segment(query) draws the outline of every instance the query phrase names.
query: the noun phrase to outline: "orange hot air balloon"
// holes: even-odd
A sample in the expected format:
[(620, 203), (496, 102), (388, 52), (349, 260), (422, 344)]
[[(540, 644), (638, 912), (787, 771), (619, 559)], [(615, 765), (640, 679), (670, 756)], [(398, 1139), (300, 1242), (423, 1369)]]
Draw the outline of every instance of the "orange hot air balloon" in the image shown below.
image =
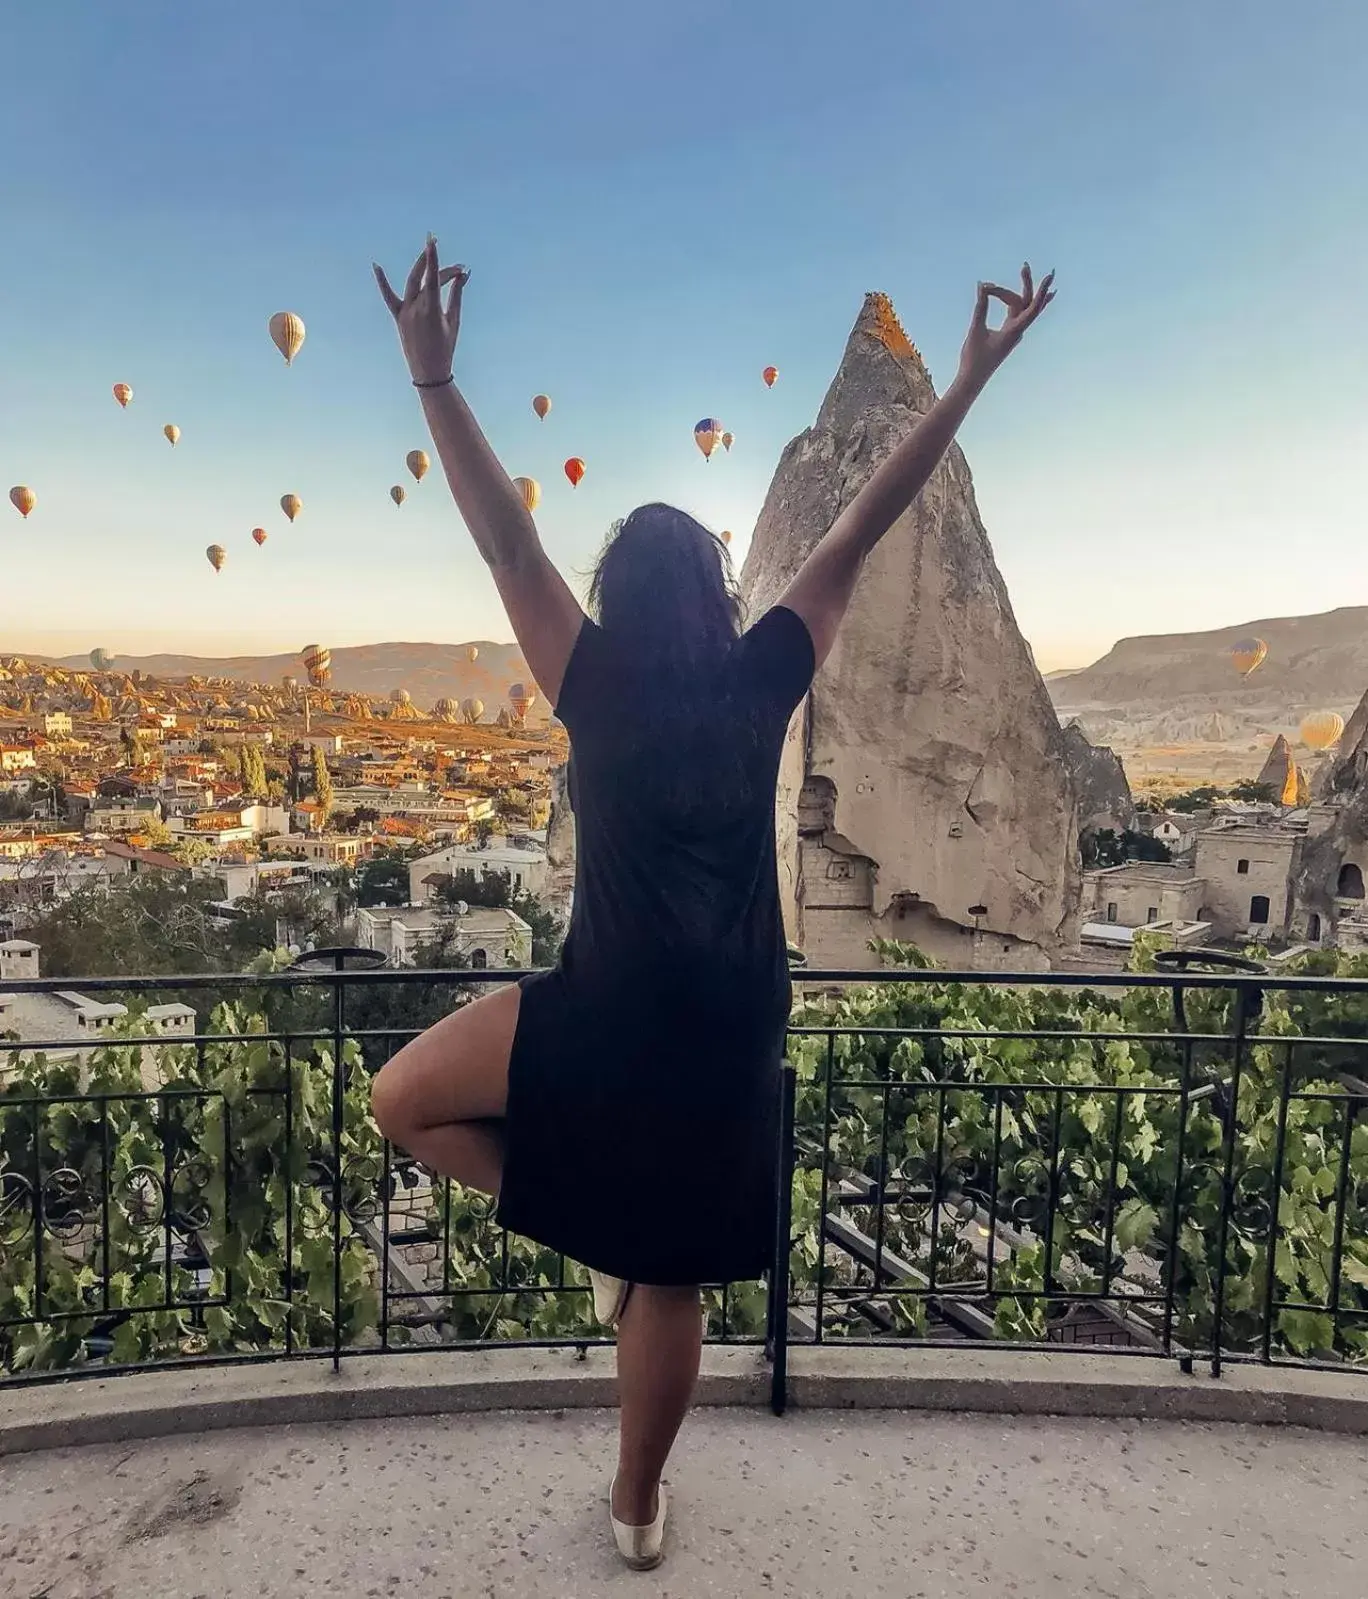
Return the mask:
[(572, 486), (576, 488), (585, 475), (586, 467), (584, 460), (576, 457), (567, 460), (564, 465), (564, 471)]
[(1308, 715), (1301, 723), (1300, 730), (1302, 741), (1313, 750), (1322, 751), (1328, 749), (1339, 741), (1344, 731), (1344, 720), (1338, 713), (1322, 711)]
[(722, 433), (721, 442), (726, 452), (729, 453), (734, 441), (734, 434), (729, 431)]
[(177, 443), (181, 435), (181, 431), (177, 425), (168, 423), (163, 427), (163, 433), (170, 444), (174, 447)]
[(772, 388), (779, 375), (777, 367), (772, 365), (766, 367), (762, 373), (762, 377), (767, 387)]
[(1244, 678), (1248, 676), (1264, 661), (1269, 651), (1265, 640), (1251, 636), (1236, 641), (1229, 651), (1231, 662)]
[(721, 534), (721, 539), (725, 546), (729, 546), (732, 541), (733, 534), (728, 530), (724, 530)]
[(264, 528), (258, 527), (252, 530), (251, 536), (259, 548), (267, 541), (268, 535)]
[(544, 420), (552, 408), (552, 402), (549, 396), (542, 394), (537, 394), (532, 401), (532, 407), (538, 418)]
[(37, 496), (31, 488), (23, 485), (19, 485), (11, 488), (9, 498), (22, 517), (26, 519), (37, 504)]
[(304, 322), (293, 312), (278, 312), (270, 318), (268, 325), (270, 336), (289, 366), (305, 341), (306, 333)]
[(389, 492), (392, 499), (397, 507), (402, 505), (407, 497), (406, 491), (402, 485), (397, 484), (392, 486)]
[(430, 468), (430, 459), (426, 453), (418, 448), (409, 452), (406, 457), (406, 465), (416, 481), (420, 482)]
[(518, 490), (528, 511), (534, 513), (541, 500), (541, 489), (539, 484), (536, 480), (529, 477), (518, 477), (513, 479), (513, 486)]
[(302, 500), (296, 495), (292, 493), (283, 496), (280, 502), (282, 510), (292, 524), (302, 509)]
[(222, 546), (217, 544), (211, 544), (206, 551), (206, 556), (216, 573), (221, 571), (226, 559), (226, 552)]
[(126, 408), (133, 396), (133, 391), (130, 385), (121, 382), (113, 384), (112, 393), (121, 408)]

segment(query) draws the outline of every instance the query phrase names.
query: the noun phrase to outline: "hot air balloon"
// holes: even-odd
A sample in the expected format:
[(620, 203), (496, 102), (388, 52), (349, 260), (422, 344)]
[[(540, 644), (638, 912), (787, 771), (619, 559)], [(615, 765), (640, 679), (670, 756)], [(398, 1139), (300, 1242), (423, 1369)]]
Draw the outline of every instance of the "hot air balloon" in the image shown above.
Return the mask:
[(1268, 652), (1268, 646), (1263, 639), (1251, 636), (1237, 641), (1230, 649), (1231, 662), (1244, 678), (1250, 675), (1264, 660)]
[(730, 530), (724, 530), (721, 534), (721, 539), (725, 546), (729, 546), (733, 536)]
[(289, 366), (304, 343), (306, 335), (305, 325), (297, 315), (291, 312), (278, 312), (270, 318), (268, 326), (271, 338)]
[(26, 519), (37, 504), (37, 496), (31, 488), (23, 485), (18, 485), (11, 488), (9, 496), (11, 502), (20, 513), (22, 517)]
[(206, 550), (206, 556), (216, 573), (221, 571), (226, 559), (226, 552), (222, 546), (217, 544), (212, 544)]
[(697, 423), (694, 430), (695, 443), (708, 460), (721, 439), (724, 431), (723, 425), (715, 418), (704, 418)]
[(115, 659), (114, 654), (101, 647), (97, 647), (90, 652), (89, 658), (95, 670), (102, 672), (108, 669)]
[(281, 682), (282, 688), (286, 693), (293, 693), (297, 688), (297, 680), (292, 674), (285, 674), (282, 678)]
[(468, 698), (462, 702), (462, 710), (467, 720), (472, 723), (478, 723), (484, 714), (484, 705), (478, 698)]
[(518, 681), (509, 688), (509, 703), (518, 721), (523, 721), (531, 707), (535, 704), (537, 696), (535, 688)]
[(722, 433), (721, 443), (728, 454), (734, 442), (734, 434), (729, 431)]
[(290, 493), (283, 496), (280, 502), (281, 507), (288, 520), (293, 523), (302, 510), (302, 501), (297, 495)]
[(552, 408), (552, 402), (549, 396), (542, 394), (537, 394), (532, 401), (532, 407), (539, 419), (544, 419)]
[(406, 457), (406, 464), (414, 479), (420, 482), (430, 468), (430, 459), (424, 450), (416, 449), (409, 452)]
[(391, 487), (389, 493), (396, 506), (402, 506), (407, 496), (406, 491), (402, 485), (396, 484)]
[(392, 690), (389, 697), (391, 702), (396, 705), (408, 705), (412, 703), (412, 697), (410, 691), (404, 688), (397, 688)]
[(267, 541), (268, 535), (265, 528), (257, 527), (252, 530), (251, 536), (259, 548)]
[(767, 387), (772, 388), (779, 374), (777, 367), (772, 365), (766, 367), (762, 373), (762, 378)]
[(163, 433), (170, 444), (174, 447), (177, 443), (181, 435), (181, 431), (177, 425), (169, 423), (163, 427)]
[(1322, 711), (1308, 715), (1301, 723), (1300, 732), (1302, 741), (1313, 750), (1322, 751), (1328, 749), (1339, 741), (1344, 731), (1344, 720), (1338, 713)]
[(331, 657), (330, 650), (316, 643), (306, 645), (301, 653), (301, 661), (312, 685), (320, 687), (329, 682), (331, 675)]
[(540, 486), (536, 480), (529, 477), (518, 477), (513, 479), (513, 486), (518, 490), (528, 511), (534, 513), (541, 500), (541, 491)]
[(121, 408), (126, 408), (133, 396), (133, 389), (126, 383), (121, 382), (113, 384), (112, 391), (114, 397)]
[(582, 458), (574, 457), (568, 459), (564, 464), (564, 471), (572, 486), (576, 488), (584, 476), (586, 469), (585, 463)]
[(470, 663), (474, 663), (478, 658), (479, 652), (477, 647), (473, 645), (467, 649), (467, 658)]

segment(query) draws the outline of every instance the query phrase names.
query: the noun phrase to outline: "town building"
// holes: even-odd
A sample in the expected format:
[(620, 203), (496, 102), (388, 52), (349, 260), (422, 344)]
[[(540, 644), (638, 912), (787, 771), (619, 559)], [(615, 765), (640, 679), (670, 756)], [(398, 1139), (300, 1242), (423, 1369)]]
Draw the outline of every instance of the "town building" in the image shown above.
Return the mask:
[(463, 913), (420, 907), (396, 908), (367, 907), (357, 912), (357, 938), (361, 947), (381, 951), (391, 967), (415, 966), (416, 951), (441, 939), (452, 954), (465, 957), (471, 969), (524, 969), (531, 965), (531, 928), (521, 917), (507, 908), (471, 907)]
[(517, 843), (512, 837), (491, 838), (487, 845), (457, 844), (418, 858), (409, 864), (409, 900), (412, 905), (435, 904), (441, 886), (458, 873), (470, 873), (481, 882), (496, 876), (506, 877), (512, 891), (540, 896), (546, 886), (548, 867), (545, 846), (521, 834)]

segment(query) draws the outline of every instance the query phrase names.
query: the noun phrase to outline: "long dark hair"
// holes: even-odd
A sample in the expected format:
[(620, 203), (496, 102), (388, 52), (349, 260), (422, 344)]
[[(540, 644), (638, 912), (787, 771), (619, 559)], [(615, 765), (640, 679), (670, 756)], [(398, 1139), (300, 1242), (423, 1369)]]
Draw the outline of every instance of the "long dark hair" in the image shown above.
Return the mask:
[(590, 611), (602, 629), (626, 646), (643, 671), (686, 672), (721, 659), (741, 629), (742, 607), (726, 545), (697, 520), (674, 507), (654, 502), (640, 507), (612, 528), (597, 563), (589, 589)]

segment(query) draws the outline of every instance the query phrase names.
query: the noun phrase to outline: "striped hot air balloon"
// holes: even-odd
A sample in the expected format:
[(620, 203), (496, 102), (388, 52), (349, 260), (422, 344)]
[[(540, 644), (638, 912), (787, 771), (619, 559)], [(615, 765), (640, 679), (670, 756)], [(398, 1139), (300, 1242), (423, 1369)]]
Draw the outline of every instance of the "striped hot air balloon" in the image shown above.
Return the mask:
[(523, 722), (537, 697), (535, 688), (517, 681), (509, 688), (509, 704), (519, 723)]
[(25, 485), (17, 485), (11, 488), (9, 496), (11, 502), (25, 520), (36, 506), (37, 502), (36, 493), (29, 487)]
[(305, 341), (306, 333), (304, 322), (295, 313), (282, 311), (277, 313), (270, 318), (268, 325), (270, 336), (285, 360), (289, 366)]
[(513, 479), (513, 485), (519, 492), (527, 509), (530, 513), (536, 510), (541, 498), (541, 489), (539, 484), (536, 480), (529, 477), (518, 477)]
[(421, 482), (430, 467), (430, 460), (426, 452), (420, 449), (413, 449), (406, 456), (406, 466), (416, 481)]
[(296, 494), (288, 493), (281, 498), (280, 505), (288, 520), (293, 523), (302, 510), (302, 501)]
[(404, 487), (399, 484), (394, 484), (389, 491), (390, 496), (396, 506), (402, 506), (406, 499), (407, 493)]
[(206, 550), (206, 556), (216, 573), (221, 572), (226, 560), (226, 552), (222, 546), (217, 544), (211, 544)]
[(331, 654), (329, 649), (315, 643), (306, 645), (301, 653), (301, 660), (311, 684), (319, 688), (331, 679)]

